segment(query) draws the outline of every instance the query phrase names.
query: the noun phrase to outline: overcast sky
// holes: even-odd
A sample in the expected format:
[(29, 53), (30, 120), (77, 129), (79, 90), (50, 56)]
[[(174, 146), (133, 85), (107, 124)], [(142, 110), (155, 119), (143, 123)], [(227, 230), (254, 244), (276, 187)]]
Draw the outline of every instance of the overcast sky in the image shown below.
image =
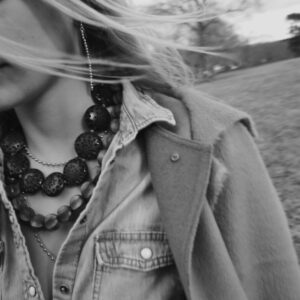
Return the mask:
[[(285, 38), (289, 36), (288, 27), (289, 29), (289, 24), (286, 20), (287, 14), (294, 12), (300, 13), (300, 0), (262, 0), (263, 6), (259, 11), (240, 18), (236, 18), (232, 21), (236, 24), (237, 30), (239, 33), (249, 38), (253, 42), (269, 41), (281, 39)], [(159, 0), (131, 0), (135, 3), (139, 5), (143, 5), (154, 4), (159, 2)], [(217, 0), (223, 2), (225, 0)], [(233, 4), (235, 0), (232, 0)]]

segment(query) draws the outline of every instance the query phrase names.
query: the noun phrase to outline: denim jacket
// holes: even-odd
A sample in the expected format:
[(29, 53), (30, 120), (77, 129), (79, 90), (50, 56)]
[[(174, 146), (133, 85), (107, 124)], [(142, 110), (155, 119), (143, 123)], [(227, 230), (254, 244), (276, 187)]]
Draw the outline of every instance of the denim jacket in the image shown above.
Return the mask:
[[(300, 295), (300, 273), (283, 209), (253, 139), (257, 134), (251, 118), (245, 113), (214, 101), (205, 99), (199, 92), (188, 89), (179, 89), (175, 91), (181, 101), (158, 93), (152, 95), (156, 102), (172, 111), (176, 121), (176, 127), (165, 123), (153, 124), (142, 131), (140, 143), (144, 152), (156, 201), (145, 201), (144, 211), (155, 202), (159, 213), (158, 223), (148, 223), (147, 217), (128, 230), (117, 224), (123, 218), (124, 222), (129, 222), (139, 215), (138, 211), (127, 211), (109, 224), (104, 223), (117, 212), (127, 209), (121, 200), (113, 204), (114, 209), (95, 227), (97, 235), (88, 229), (80, 216), (67, 239), (69, 247), (62, 246), (56, 267), (53, 290), (54, 299), (136, 299), (249, 300), (273, 299), (278, 300), (297, 300)], [(19, 226), (13, 214), (7, 213), (8, 203), (2, 203), (0, 220), (2, 241), (0, 245), (1, 257), (0, 289), (4, 299), (42, 299), (38, 283), (34, 275), (24, 242), (20, 235)], [(68, 293), (63, 293), (62, 284), (68, 287)], [(37, 293), (31, 297), (32, 285)], [(155, 288), (160, 281), (164, 282), (159, 289)], [(161, 287), (167, 287), (164, 291), (169, 294), (163, 294)], [(1, 189), (2, 201), (6, 197)], [(92, 212), (98, 214), (100, 210)]]
[[(102, 162), (102, 171), (89, 203), (70, 231), (59, 252), (54, 266), (52, 291), (47, 293), (55, 299), (71, 299), (76, 300), (87, 299), (102, 300), (125, 299), (182, 299), (184, 293), (161, 219), (156, 197), (147, 165), (143, 142), (138, 134), (145, 128), (156, 122), (165, 122), (174, 127), (175, 121), (172, 112), (160, 106), (148, 96), (137, 92), (130, 84), (124, 84), (124, 100), (121, 108), (120, 129), (115, 136)], [(19, 224), (1, 186), (1, 193), (4, 206), (8, 212), (3, 211), (1, 215), (1, 261), (0, 294), (3, 299), (44, 299), (40, 283), (34, 272), (31, 260), (40, 259), (29, 254)]]

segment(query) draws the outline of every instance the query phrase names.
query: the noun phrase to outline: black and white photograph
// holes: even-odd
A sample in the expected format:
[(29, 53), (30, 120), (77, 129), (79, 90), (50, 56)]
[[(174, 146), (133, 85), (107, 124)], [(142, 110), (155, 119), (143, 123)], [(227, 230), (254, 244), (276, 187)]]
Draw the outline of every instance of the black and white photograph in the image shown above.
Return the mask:
[(300, 0), (0, 0), (0, 300), (300, 300)]

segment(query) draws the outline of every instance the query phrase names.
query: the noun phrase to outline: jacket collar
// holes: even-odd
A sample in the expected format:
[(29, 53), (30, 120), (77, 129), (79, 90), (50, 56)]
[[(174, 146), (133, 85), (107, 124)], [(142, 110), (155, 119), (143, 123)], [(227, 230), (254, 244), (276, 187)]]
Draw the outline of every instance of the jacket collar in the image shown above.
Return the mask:
[(252, 120), (248, 114), (206, 97), (198, 91), (187, 88), (175, 90), (179, 100), (159, 94), (151, 94), (154, 99), (163, 106), (170, 109), (174, 114), (177, 126), (173, 128), (165, 128), (155, 125), (146, 130), (145, 135), (148, 162), (154, 188), (156, 192), (162, 217), (179, 273), (189, 299), (192, 293), (190, 289), (190, 274), (192, 274), (192, 255), (201, 213), (207, 201), (206, 194), (209, 183), (213, 156), (213, 148), (224, 132), (237, 121), (243, 122), (253, 136), (258, 136)]
[(205, 193), (208, 182), (212, 153), (211, 146), (202, 144), (180, 137), (161, 127), (155, 125), (146, 130), (145, 136), (147, 153), (147, 158), (152, 178), (152, 183), (157, 196), (161, 214), (176, 263), (184, 285), (187, 291), (189, 284), (189, 271), (194, 240), (200, 215), (205, 199)]

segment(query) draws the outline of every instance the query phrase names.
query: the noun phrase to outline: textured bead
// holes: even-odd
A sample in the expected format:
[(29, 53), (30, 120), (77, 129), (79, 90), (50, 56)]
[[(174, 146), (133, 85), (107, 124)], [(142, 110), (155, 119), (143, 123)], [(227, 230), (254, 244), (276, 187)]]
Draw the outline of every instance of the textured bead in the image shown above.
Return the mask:
[(88, 167), (85, 161), (80, 158), (76, 158), (71, 160), (65, 165), (63, 172), (66, 183), (66, 185), (70, 186), (74, 186), (79, 185), (86, 181), (88, 177)]
[(91, 93), (93, 99), (96, 104), (104, 104), (105, 106), (109, 106), (113, 105), (113, 98), (114, 92), (110, 85), (104, 84), (98, 84), (96, 85), (95, 85)]
[(95, 105), (88, 108), (84, 115), (84, 120), (87, 127), (91, 130), (97, 131), (98, 132), (102, 132), (109, 129), (111, 118), (110, 114), (109, 113), (106, 108), (100, 105)]
[(21, 188), (19, 182), (16, 182), (16, 183), (9, 185), (6, 186), (7, 197), (12, 198), (16, 197), (21, 194)]
[(24, 137), (21, 133), (13, 131), (6, 136), (4, 138), (1, 143), (1, 147), (4, 153), (10, 155), (14, 155), (20, 151), (24, 148), (26, 142)]
[(76, 195), (72, 197), (70, 201), (70, 207), (72, 211), (76, 211), (77, 210), (83, 206), (84, 206), (84, 201), (81, 195)]
[(34, 228), (43, 228), (45, 220), (45, 217), (44, 216), (40, 214), (35, 214), (37, 215), (34, 215), (30, 221), (30, 225)]
[(28, 159), (24, 154), (20, 153), (11, 157), (6, 160), (6, 166), (5, 164), (6, 171), (10, 177), (18, 177), (22, 175), (23, 173), (29, 169), (30, 163)]
[(68, 222), (70, 219), (72, 213), (70, 207), (65, 205), (63, 206), (62, 206), (58, 209), (57, 213), (57, 217), (58, 221), (63, 222)]
[(21, 194), (21, 195), (18, 196), (12, 199), (11, 202), (15, 210), (17, 211), (21, 209), (22, 209), (22, 207), (26, 206), (26, 200), (25, 196)]
[(42, 184), (44, 180), (44, 176), (42, 172), (37, 169), (28, 169), (23, 175), (21, 179), (21, 185), (23, 192), (30, 194), (36, 193), (41, 187)]
[(75, 150), (79, 157), (83, 158), (87, 160), (91, 160), (96, 159), (98, 154), (101, 149), (103, 149), (103, 144), (100, 137), (99, 137), (97, 133), (93, 132), (85, 132), (78, 137), (75, 142)]
[(65, 186), (65, 181), (63, 173), (55, 172), (51, 174), (44, 180), (44, 181), (42, 185), (42, 189), (45, 194), (51, 197), (54, 197), (60, 194), (63, 190)]
[(118, 129), (119, 131), (120, 124), (118, 119), (113, 119), (110, 124), (110, 129), (113, 133), (117, 133)]
[(27, 222), (28, 222), (32, 219), (35, 214), (34, 210), (31, 208), (27, 206), (23, 206), (19, 211), (19, 217), (22, 221)]
[(86, 181), (88, 182), (83, 183), (81, 187), (81, 192), (83, 199), (85, 199), (87, 202), (91, 197), (93, 192), (94, 186), (92, 182)]
[(55, 229), (59, 226), (59, 222), (56, 215), (54, 214), (50, 214), (46, 216), (45, 217), (45, 222), (44, 220), (45, 226), (45, 228), (49, 230), (53, 230)]

